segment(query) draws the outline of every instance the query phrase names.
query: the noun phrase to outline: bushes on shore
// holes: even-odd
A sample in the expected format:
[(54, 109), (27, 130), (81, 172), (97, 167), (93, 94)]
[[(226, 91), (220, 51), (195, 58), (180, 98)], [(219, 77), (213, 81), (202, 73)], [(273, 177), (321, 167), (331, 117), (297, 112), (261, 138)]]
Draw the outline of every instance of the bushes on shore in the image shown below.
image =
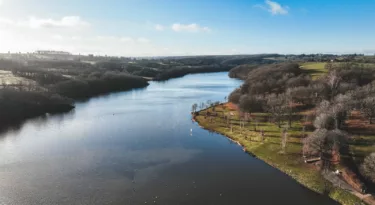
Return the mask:
[(133, 76), (128, 74), (116, 72), (106, 72), (104, 73), (92, 73), (86, 77), (81, 77), (79, 78), (66, 80), (50, 86), (50, 90), (64, 96), (75, 99), (85, 98), (97, 95), (115, 91), (123, 91), (128, 90), (134, 88), (140, 88), (148, 85), (148, 81), (140, 77)]
[(18, 90), (10, 88), (4, 88), (0, 90), (0, 125), (3, 126), (11, 123), (16, 122), (23, 120), (27, 118), (34, 117), (48, 113), (52, 113), (65, 112), (70, 110), (74, 108), (72, 101), (66, 98), (64, 98), (58, 95), (45, 92), (26, 91)]

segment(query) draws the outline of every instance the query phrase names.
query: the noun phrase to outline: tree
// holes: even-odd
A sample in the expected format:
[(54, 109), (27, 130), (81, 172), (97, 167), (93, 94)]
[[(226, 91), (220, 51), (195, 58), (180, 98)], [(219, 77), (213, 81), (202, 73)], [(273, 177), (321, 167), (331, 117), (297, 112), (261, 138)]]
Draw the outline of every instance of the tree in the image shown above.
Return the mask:
[(339, 91), (340, 84), (342, 80), (341, 75), (340, 77), (337, 70), (333, 70), (329, 72), (327, 76), (327, 83), (330, 89), (330, 99), (333, 99), (338, 93), (338, 89)]
[(306, 138), (303, 141), (303, 155), (306, 156), (319, 156), (321, 157), (324, 150), (324, 146), (325, 140), (328, 130), (324, 129), (318, 129), (316, 130)]
[(330, 111), (335, 122), (335, 129), (341, 129), (341, 127), (347, 116), (347, 114), (350, 109), (350, 104), (352, 101), (351, 97), (348, 95), (347, 95), (340, 94), (335, 97), (334, 102), (331, 107), (330, 110)]
[(304, 145), (303, 148), (303, 152), (304, 156), (319, 156), (326, 161), (325, 165), (329, 165), (331, 161), (338, 161), (340, 158), (340, 154), (339, 152), (341, 148), (347, 145), (347, 133), (339, 130), (329, 130), (322, 128), (324, 129), (318, 129), (316, 130), (306, 138), (303, 141)]
[(211, 103), (212, 105), (212, 101), (211, 100), (207, 100), (206, 104), (209, 106), (212, 106)]
[(375, 97), (368, 97), (364, 99), (361, 104), (361, 113), (366, 116), (369, 120), (369, 123), (372, 124), (372, 120), (375, 116)]
[(287, 129), (284, 128), (282, 132), (281, 141), (281, 145), (282, 151), (280, 152), (285, 153), (285, 151), (287, 144), (288, 140), (288, 136)]
[(334, 118), (330, 115), (326, 113), (322, 113), (317, 116), (316, 117), (313, 123), (315, 128), (318, 129), (325, 129), (330, 130), (334, 128)]
[(241, 93), (239, 89), (234, 90), (231, 94), (230, 94), (228, 99), (230, 103), (231, 102), (237, 104), (238, 104), (241, 96)]
[(263, 103), (261, 99), (258, 97), (256, 97), (248, 95), (242, 95), (239, 100), (239, 107), (241, 110), (242, 111), (248, 113), (257, 112), (261, 112), (263, 111), (262, 104)]
[(284, 101), (285, 105), (284, 105), (286, 116), (288, 120), (288, 125), (290, 129), (292, 127), (292, 123), (294, 112), (293, 101), (291, 91), (290, 92), (289, 88), (285, 94), (285, 99)]
[(363, 164), (361, 165), (360, 170), (361, 174), (370, 180), (375, 183), (375, 153), (373, 153), (371, 154), (365, 158)]
[(285, 95), (281, 94), (280, 95), (272, 94), (268, 96), (267, 97), (267, 102), (265, 108), (272, 116), (275, 121), (276, 121), (279, 128), (281, 128), (281, 124), (283, 116), (285, 113)]
[(314, 122), (314, 126), (318, 129), (324, 128), (327, 129), (340, 129), (347, 116), (347, 113), (350, 109), (351, 97), (345, 95), (340, 94), (336, 96), (335, 100), (331, 103), (325, 100), (320, 103), (316, 110), (316, 118)]
[(192, 111), (194, 114), (197, 110), (197, 106), (198, 107), (197, 103), (194, 103), (192, 106)]
[(326, 69), (330, 71), (330, 69), (331, 71), (333, 67), (333, 63), (332, 62), (328, 62), (327, 64), (326, 62), (325, 69)]

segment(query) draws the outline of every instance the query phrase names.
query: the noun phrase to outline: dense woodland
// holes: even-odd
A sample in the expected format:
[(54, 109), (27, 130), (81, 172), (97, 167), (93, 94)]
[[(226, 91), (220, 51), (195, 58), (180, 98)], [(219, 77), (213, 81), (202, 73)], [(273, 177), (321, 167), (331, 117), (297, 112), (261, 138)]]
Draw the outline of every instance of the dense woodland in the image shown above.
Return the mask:
[[(242, 66), (236, 68), (229, 74), (234, 77), (245, 79), (243, 85), (230, 94), (229, 101), (239, 105), (241, 111), (247, 113), (268, 113), (272, 120), (277, 126), (292, 129), (292, 121), (299, 120), (304, 124), (303, 129), (312, 133), (303, 138), (303, 148), (302, 152), (305, 157), (319, 157), (323, 159), (322, 170), (333, 169), (332, 161), (336, 161), (342, 157), (341, 164), (347, 166), (359, 175), (371, 187), (375, 182), (375, 153), (358, 157), (353, 161), (354, 156), (349, 145), (365, 144), (369, 142), (354, 137), (359, 134), (375, 134), (375, 129), (356, 129), (350, 123), (351, 116), (357, 114), (366, 119), (366, 123), (370, 125), (375, 123), (375, 69), (371, 68), (367, 64), (350, 62), (338, 63), (329, 62), (324, 68), (326, 73), (319, 78), (313, 80), (307, 70), (302, 69), (298, 63), (286, 63), (258, 66)], [(311, 113), (303, 117), (300, 112)]]

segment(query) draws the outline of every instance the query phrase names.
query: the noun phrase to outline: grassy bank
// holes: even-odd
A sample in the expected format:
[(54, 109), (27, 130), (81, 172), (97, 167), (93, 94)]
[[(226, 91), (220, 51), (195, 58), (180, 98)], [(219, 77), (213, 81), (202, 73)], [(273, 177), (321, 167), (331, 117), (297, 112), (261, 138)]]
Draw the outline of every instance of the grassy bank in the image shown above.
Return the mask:
[[(247, 122), (243, 128), (241, 128), (238, 114), (233, 107), (224, 104), (215, 106), (215, 112), (218, 116), (210, 117), (205, 117), (207, 111), (213, 113), (213, 107), (199, 112), (195, 119), (202, 127), (220, 133), (237, 142), (248, 152), (272, 166), (280, 170), (311, 190), (322, 194), (326, 194), (330, 197), (343, 204), (361, 204), (361, 200), (347, 191), (334, 187), (322, 177), (318, 169), (315, 165), (305, 164), (302, 157), (302, 145), (301, 138), (309, 132), (302, 132), (302, 125), (300, 121), (293, 121), (292, 128), (288, 130), (288, 142), (284, 153), (281, 153), (281, 135), (282, 129), (273, 123), (269, 122), (267, 113), (252, 113), (252, 122)], [(232, 118), (231, 122), (232, 128), (228, 126), (227, 122), (224, 118), (225, 115), (232, 114)], [(262, 129), (264, 132), (264, 140), (263, 142), (260, 132)]]

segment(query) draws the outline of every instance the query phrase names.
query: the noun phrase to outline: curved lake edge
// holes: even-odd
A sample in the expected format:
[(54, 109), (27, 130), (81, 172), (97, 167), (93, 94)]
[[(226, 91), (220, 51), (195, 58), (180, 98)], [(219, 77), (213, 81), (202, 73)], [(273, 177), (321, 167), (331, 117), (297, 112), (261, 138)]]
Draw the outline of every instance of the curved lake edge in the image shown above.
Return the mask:
[(52, 109), (48, 109), (44, 105), (39, 111), (34, 114), (29, 114), (25, 113), (24, 115), (17, 119), (6, 122), (0, 120), (0, 133), (6, 131), (15, 127), (19, 127), (27, 121), (45, 116), (50, 114), (55, 115), (67, 113), (75, 109), (77, 103), (83, 103), (91, 100), (95, 98), (105, 97), (106, 96), (117, 93), (128, 92), (135, 90), (142, 89), (146, 89), (150, 85), (149, 82), (165, 82), (176, 79), (184, 77), (188, 75), (201, 74), (216, 73), (227, 72), (231, 69), (225, 68), (227, 69), (216, 69), (208, 71), (197, 71), (193, 72), (191, 71), (183, 72), (183, 74), (174, 76), (169, 76), (168, 78), (162, 79), (153, 78), (142, 76), (137, 76), (144, 79), (147, 83), (143, 85), (139, 86), (134, 86), (130, 88), (109, 90), (108, 92), (99, 93), (89, 96), (82, 97), (76, 98), (70, 98), (71, 102), (64, 104), (60, 104), (56, 105), (56, 107)]
[[(214, 101), (222, 101), (227, 94), (240, 85), (239, 81), (228, 78), (226, 73), (192, 75), (165, 82), (155, 82), (145, 89), (136, 89), (129, 92), (119, 92), (92, 98), (82, 103), (77, 103), (76, 109), (64, 115), (50, 115), (29, 120), (18, 129), (0, 135), (0, 190), (0, 200), (10, 204), (52, 204), (58, 202), (71, 205), (90, 199), (91, 204), (135, 201), (142, 205), (146, 199), (152, 203), (155, 195), (167, 204), (217, 204), (223, 205), (235, 203), (239, 205), (254, 201), (260, 204), (272, 204), (276, 201), (283, 204), (325, 204), (329, 205), (338, 203), (329, 198), (310, 191), (287, 176), (258, 159), (250, 157), (235, 144), (223, 136), (209, 132), (191, 120), (189, 109), (194, 102), (210, 99)], [(75, 189), (79, 187), (90, 187), (94, 185), (97, 189)], [(106, 195), (99, 194), (111, 189)], [(267, 198), (263, 194), (273, 196)], [(26, 189), (35, 186), (39, 188)], [(133, 188), (137, 189), (136, 195)], [(133, 183), (134, 178), (138, 179)]]
[[(255, 158), (260, 160), (283, 173), (287, 176), (291, 178), (299, 184), (308, 189), (318, 194), (325, 195), (334, 200), (342, 204), (351, 204), (364, 203), (361, 199), (354, 194), (338, 187), (334, 187), (328, 194), (323, 192), (315, 187), (314, 186), (314, 179), (304, 176), (304, 173), (300, 172), (292, 172), (290, 168), (289, 171), (287, 168), (276, 162), (271, 158), (262, 156), (259, 150), (252, 147), (247, 146), (242, 142), (248, 139), (236, 139), (230, 131), (226, 132), (218, 129), (214, 127), (210, 126), (210, 122), (204, 118), (202, 119), (203, 115), (201, 113), (211, 109), (214, 107), (224, 106), (227, 103), (222, 103), (217, 105), (200, 110), (195, 113), (192, 113), (192, 117), (195, 122), (203, 129), (219, 134), (227, 138), (242, 147), (243, 151)], [(321, 177), (324, 183), (329, 182)], [(320, 174), (316, 169), (315, 172)]]

